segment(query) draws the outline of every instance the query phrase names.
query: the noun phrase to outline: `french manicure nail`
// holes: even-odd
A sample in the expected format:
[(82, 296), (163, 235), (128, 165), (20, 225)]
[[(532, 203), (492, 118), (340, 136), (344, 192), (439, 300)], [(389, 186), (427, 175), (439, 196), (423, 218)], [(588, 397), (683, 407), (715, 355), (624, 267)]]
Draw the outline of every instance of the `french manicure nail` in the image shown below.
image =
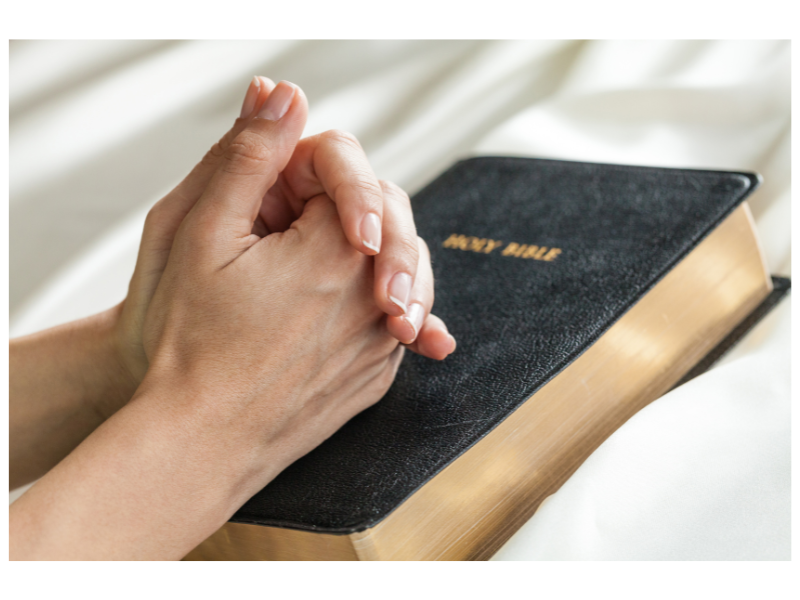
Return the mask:
[(240, 118), (243, 118), (250, 115), (255, 107), (261, 87), (261, 81), (259, 77), (255, 76), (249, 85), (243, 103), (241, 111)]
[(388, 296), (391, 302), (401, 308), (404, 314), (409, 310), (407, 305), (410, 295), (412, 283), (412, 279), (410, 275), (403, 272), (399, 272), (393, 276), (388, 286)]
[(360, 230), (362, 244), (367, 248), (374, 251), (376, 254), (379, 253), (381, 244), (381, 221), (377, 214), (373, 213), (367, 213), (363, 218), (361, 223)]
[(286, 81), (281, 81), (272, 91), (256, 117), (276, 122), (286, 114), (290, 106), (296, 91), (296, 87), (292, 84)]
[(417, 303), (412, 303), (409, 307), (408, 314), (403, 317), (414, 328), (414, 339), (416, 339), (423, 324), (424, 310), (421, 304)]

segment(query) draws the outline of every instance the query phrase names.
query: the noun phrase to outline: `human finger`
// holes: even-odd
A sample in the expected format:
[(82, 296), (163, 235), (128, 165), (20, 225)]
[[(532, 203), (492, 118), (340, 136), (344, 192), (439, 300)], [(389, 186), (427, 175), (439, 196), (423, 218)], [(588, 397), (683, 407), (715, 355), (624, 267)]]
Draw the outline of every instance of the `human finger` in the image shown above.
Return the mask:
[(407, 346), (411, 351), (424, 356), (438, 360), (442, 360), (455, 351), (456, 347), (456, 340), (449, 332), (446, 325), (440, 318), (433, 314), (429, 314), (422, 327), (415, 341), (411, 344)]
[(303, 201), (324, 192), (335, 202), (347, 239), (353, 247), (367, 255), (375, 255), (382, 251), (383, 246), (382, 239), (384, 208), (383, 190), (359, 142), (352, 134), (338, 130), (332, 130), (301, 140), (284, 172), (284, 177), (291, 191), (291, 197), (287, 200), (293, 204), (295, 213)]
[[(217, 250), (236, 250), (240, 253), (258, 240), (249, 239), (264, 196), (289, 161), (307, 120), (308, 109), (305, 96), (300, 88), (283, 80), (272, 91), (256, 115), (234, 139), (222, 154), (218, 166), (202, 196), (193, 209), (191, 227)], [(220, 256), (221, 260), (230, 261), (230, 256)], [(242, 239), (248, 244), (242, 248)]]
[(256, 77), (249, 84), (244, 100), (243, 107), (253, 106), (249, 115), (236, 119), (231, 129), (220, 138), (182, 182), (153, 206), (147, 214), (135, 268), (123, 308), (121, 319), (121, 333), (124, 338), (124, 358), (130, 371), (141, 378), (147, 370), (147, 362), (142, 345), (142, 326), (147, 309), (158, 285), (172, 249), (176, 233), (184, 219), (202, 194), (216, 169), (220, 158), (231, 142), (245, 127), (248, 121), (264, 102), (275, 85), (272, 81), (263, 77)]
[(434, 291), (433, 276), (427, 244), (421, 238), (417, 237), (418, 257), (418, 266), (414, 283), (409, 295), (407, 311), (401, 316), (387, 316), (387, 327), (390, 333), (403, 344), (410, 344), (414, 342), (420, 332), (425, 321), (432, 308), (434, 300)]
[[(384, 198), (383, 250), (375, 258), (375, 283), (374, 294), (376, 302), (380, 309), (391, 316), (398, 317), (408, 313), (416, 276), (421, 258), (417, 234), (409, 197), (403, 190), (393, 183), (380, 180)], [(427, 283), (423, 281), (417, 291), (422, 292)], [(432, 274), (431, 276), (430, 302), (432, 303)], [(426, 268), (430, 270), (430, 260), (428, 255)]]
[(271, 188), (262, 205), (261, 214), (270, 231), (282, 231), (301, 210), (304, 199), (326, 192), (335, 202), (346, 235), (353, 246), (366, 254), (376, 254), (375, 287), (375, 302), (381, 310), (392, 316), (400, 316), (406, 313), (418, 262), (418, 253), (413, 215), (408, 195), (396, 184), (376, 179), (366, 155), (355, 137), (342, 131), (334, 130), (301, 140), (277, 185)]
[(221, 159), (234, 139), (242, 132), (275, 87), (274, 83), (271, 79), (261, 76), (256, 76), (251, 80), (245, 95), (239, 117), (234, 122), (233, 126), (215, 143), (211, 147), (185, 178), (164, 198), (162, 204), (168, 204), (170, 213), (178, 215), (182, 218), (194, 205), (205, 190), (208, 184), (219, 165)]

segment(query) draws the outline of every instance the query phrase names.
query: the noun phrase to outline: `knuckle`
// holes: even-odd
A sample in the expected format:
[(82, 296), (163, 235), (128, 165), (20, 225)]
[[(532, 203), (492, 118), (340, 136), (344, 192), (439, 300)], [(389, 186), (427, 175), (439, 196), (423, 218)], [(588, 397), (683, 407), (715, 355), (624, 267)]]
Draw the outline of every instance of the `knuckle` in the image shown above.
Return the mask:
[(332, 145), (350, 147), (362, 151), (362, 148), (357, 138), (351, 133), (337, 129), (333, 129), (322, 133), (321, 138), (324, 142)]
[(410, 197), (402, 188), (393, 182), (385, 180), (380, 180), (380, 184), (385, 194), (389, 197), (405, 206), (410, 206)]
[(354, 177), (350, 177), (339, 182), (332, 191), (331, 195), (335, 200), (337, 204), (343, 202), (350, 205), (355, 205), (366, 211), (374, 211), (383, 212), (383, 197), (380, 186), (373, 180), (366, 176), (357, 175)]
[(242, 132), (224, 151), (221, 157), (221, 168), (230, 173), (247, 175), (261, 173), (265, 166), (274, 160), (274, 151), (257, 135), (246, 132)]
[(415, 232), (406, 230), (395, 231), (384, 239), (384, 251), (378, 256), (382, 256), (380, 270), (388, 276), (399, 271), (409, 273), (413, 278), (419, 270), (419, 261), (420, 257)]
[(200, 161), (203, 166), (212, 166), (216, 165), (225, 152), (225, 145), (223, 145), (222, 140), (213, 144), (212, 146)]
[(209, 241), (217, 238), (222, 228), (219, 220), (214, 215), (207, 212), (201, 212), (194, 215), (188, 215), (182, 224), (186, 237), (196, 243)]
[(164, 209), (164, 199), (162, 198), (153, 205), (148, 212), (146, 216), (146, 221), (157, 221), (160, 215)]
[(416, 268), (419, 257), (419, 248), (417, 244), (416, 236), (412, 235), (400, 235), (396, 241), (396, 250), (403, 259), (409, 262), (409, 266)]
[(355, 178), (349, 179), (341, 182), (337, 187), (335, 191), (335, 195), (339, 195), (344, 193), (365, 196), (377, 199), (382, 199), (382, 192), (380, 187), (370, 178), (362, 176), (356, 176)]
[(149, 210), (145, 218), (145, 228), (149, 229), (155, 227), (164, 222), (168, 215), (169, 209), (167, 202), (168, 197), (165, 197), (156, 202)]
[(331, 230), (335, 231), (337, 227), (341, 228), (337, 211), (335, 205), (326, 194), (320, 194), (306, 201), (303, 214), (320, 228), (323, 233)]

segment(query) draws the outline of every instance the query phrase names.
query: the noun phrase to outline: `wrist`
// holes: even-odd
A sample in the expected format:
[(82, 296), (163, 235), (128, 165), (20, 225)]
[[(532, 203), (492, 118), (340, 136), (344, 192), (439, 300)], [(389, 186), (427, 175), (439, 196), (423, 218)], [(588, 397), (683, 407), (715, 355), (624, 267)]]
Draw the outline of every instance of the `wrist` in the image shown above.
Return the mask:
[(92, 335), (94, 351), (91, 353), (97, 366), (94, 389), (88, 398), (93, 404), (97, 412), (106, 420), (132, 398), (141, 380), (132, 370), (127, 348), (120, 333), (122, 306), (121, 304), (89, 318), (89, 325), (92, 329)]
[(227, 510), (225, 521), (245, 502), (278, 475), (292, 460), (286, 461), (275, 435), (275, 423), (261, 419), (251, 403), (258, 398), (249, 395), (250, 402), (239, 387), (197, 374), (191, 374), (173, 364), (166, 365), (156, 358), (126, 410), (145, 411), (160, 423), (168, 424), (170, 442), (182, 448), (186, 465), (202, 464), (203, 478), (212, 483), (204, 492)]
[(107, 311), (12, 340), (9, 347), (9, 391), (10, 447), (13, 451), (10, 460), (10, 484), (13, 488), (40, 477), (60, 461), (131, 398), (137, 385), (121, 365), (114, 342), (115, 313)]

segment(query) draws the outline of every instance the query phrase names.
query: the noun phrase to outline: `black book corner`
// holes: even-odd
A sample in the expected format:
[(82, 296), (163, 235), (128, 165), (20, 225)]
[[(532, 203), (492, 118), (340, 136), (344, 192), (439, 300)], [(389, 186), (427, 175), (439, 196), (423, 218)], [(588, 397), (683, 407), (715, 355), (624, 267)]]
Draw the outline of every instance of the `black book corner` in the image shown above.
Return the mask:
[(455, 164), (412, 198), (419, 233), (430, 246), (436, 282), (435, 313), (444, 319), (458, 343), (457, 351), (441, 363), (407, 352), (393, 387), (379, 403), (354, 418), (319, 447), (290, 466), (235, 514), (232, 521), (332, 533), (350, 533), (374, 526), (437, 473), (493, 429), (531, 395), (579, 356), (707, 235), (760, 183), (757, 174), (625, 166), (507, 157), (477, 157)]

